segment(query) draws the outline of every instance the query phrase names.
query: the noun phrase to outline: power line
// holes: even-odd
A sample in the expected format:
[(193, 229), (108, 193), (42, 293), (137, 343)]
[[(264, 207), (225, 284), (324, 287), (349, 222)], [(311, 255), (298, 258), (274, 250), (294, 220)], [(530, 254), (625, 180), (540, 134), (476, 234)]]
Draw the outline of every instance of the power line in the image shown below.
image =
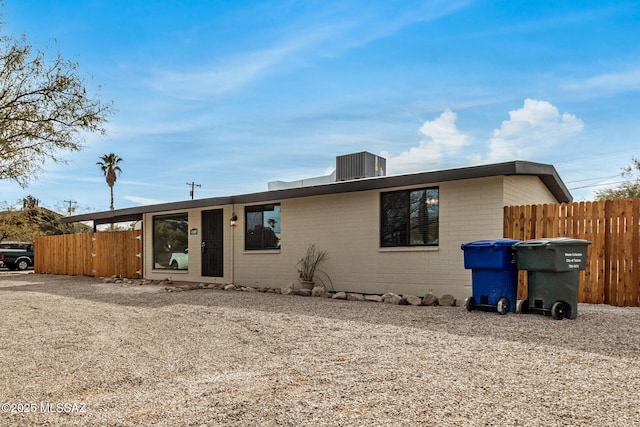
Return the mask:
[(586, 188), (601, 186), (609, 186), (619, 184), (626, 182), (627, 181), (616, 181), (618, 182), (613, 182), (601, 183), (593, 184), (577, 187), (570, 188), (569, 190), (574, 190)]
[(567, 184), (580, 182), (597, 180), (604, 179), (606, 179), (618, 177), (621, 175), (619, 174), (615, 175), (602, 177), (590, 178), (588, 178), (579, 180), (569, 181), (566, 182)]

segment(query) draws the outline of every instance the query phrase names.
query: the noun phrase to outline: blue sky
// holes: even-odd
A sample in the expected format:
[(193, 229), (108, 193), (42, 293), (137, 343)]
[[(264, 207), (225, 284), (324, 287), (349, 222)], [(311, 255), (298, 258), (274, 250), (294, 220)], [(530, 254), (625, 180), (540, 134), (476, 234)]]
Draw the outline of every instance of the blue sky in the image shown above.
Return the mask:
[(100, 98), (113, 101), (116, 110), (107, 127), (108, 137), (87, 135), (84, 151), (67, 155), (67, 164), (47, 164), (46, 173), (25, 189), (4, 180), (0, 200), (12, 204), (28, 194), (41, 200), (41, 205), (64, 211), (66, 199), (76, 201), (78, 213), (109, 209), (109, 190), (96, 162), (101, 155), (113, 152), (123, 158), (122, 173), (115, 186), (115, 208), (189, 199), (188, 181), (202, 185), (195, 192), (197, 198), (265, 191), (268, 181), (301, 179), (327, 174), (334, 167), (336, 155), (365, 151), (386, 156), (389, 175), (515, 160), (525, 160), (554, 164), (576, 200), (590, 200), (598, 185), (620, 182), (619, 170), (640, 154), (640, 3), (633, 1), (523, 2), (463, 1), (309, 1), (5, 0), (3, 33), (17, 35), (26, 34), (30, 42), (77, 61), (92, 93), (98, 89)]

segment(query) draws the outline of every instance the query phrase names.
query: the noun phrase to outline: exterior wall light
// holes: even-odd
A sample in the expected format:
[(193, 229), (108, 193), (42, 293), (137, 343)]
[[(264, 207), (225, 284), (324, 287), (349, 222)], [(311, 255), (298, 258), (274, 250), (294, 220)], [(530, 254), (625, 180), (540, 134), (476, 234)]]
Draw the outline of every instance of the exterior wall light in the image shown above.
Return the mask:
[(233, 228), (234, 227), (237, 225), (238, 218), (234, 211), (230, 219), (230, 224)]

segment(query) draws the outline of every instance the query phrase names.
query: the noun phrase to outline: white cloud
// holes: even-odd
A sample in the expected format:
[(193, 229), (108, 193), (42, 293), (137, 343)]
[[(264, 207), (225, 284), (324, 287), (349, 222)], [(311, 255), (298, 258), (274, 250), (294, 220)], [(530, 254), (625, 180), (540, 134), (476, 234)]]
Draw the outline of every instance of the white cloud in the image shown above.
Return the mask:
[(308, 51), (316, 48), (327, 40), (333, 38), (340, 29), (335, 25), (321, 25), (310, 28), (306, 28), (305, 32), (273, 43), (269, 46), (251, 51), (241, 52), (233, 56), (221, 58), (217, 57), (211, 64), (202, 66), (200, 71), (160, 70), (156, 72), (148, 83), (153, 89), (170, 92), (185, 98), (207, 100), (212, 96), (222, 95), (242, 89), (287, 63), (296, 62)]
[(591, 77), (587, 79), (570, 83), (563, 85), (564, 89), (580, 93), (585, 96), (600, 96), (614, 94), (624, 92), (633, 92), (640, 91), (640, 68), (636, 68), (620, 72), (603, 74)]
[(503, 121), (501, 127), (494, 130), (486, 145), (485, 153), (478, 153), (479, 143), (473, 141), (471, 135), (461, 131), (456, 127), (457, 114), (447, 108), (436, 120), (425, 122), (418, 130), (426, 137), (418, 145), (395, 156), (387, 151), (381, 152), (381, 156), (387, 158), (387, 168), (390, 174), (398, 174), (432, 170), (453, 164), (457, 166), (518, 160), (532, 160), (553, 147), (566, 141), (583, 131), (584, 123), (573, 114), (562, 113), (549, 102), (530, 99), (525, 99), (523, 107), (509, 112), (510, 119)]
[(489, 143), (489, 150), (483, 161), (490, 162), (495, 162), (517, 160), (527, 160), (544, 151), (580, 133), (584, 126), (583, 122), (574, 115), (566, 113), (561, 114), (557, 108), (548, 102), (529, 99), (525, 99), (523, 108), (509, 112), (510, 120), (505, 120), (499, 129), (495, 129)]
[(468, 6), (469, 0), (441, 0), (403, 7), (379, 8), (367, 4), (365, 10), (353, 9), (346, 3), (334, 11), (318, 16), (330, 24), (316, 20), (301, 20), (289, 24), (283, 36), (265, 33), (263, 38), (265, 45), (251, 51), (241, 51), (231, 57), (214, 57), (212, 62), (202, 65), (200, 71), (186, 71), (174, 69), (164, 69), (154, 72), (147, 84), (156, 90), (170, 92), (184, 98), (208, 101), (210, 97), (223, 95), (239, 91), (271, 74), (305, 66), (327, 57), (333, 57), (351, 49), (360, 48), (376, 40), (387, 38), (406, 27), (417, 23), (434, 21)]
[(166, 203), (166, 200), (162, 200), (144, 197), (136, 196), (124, 196), (123, 199), (132, 202), (137, 205), (141, 206), (146, 205), (152, 205), (157, 204)]
[(447, 108), (439, 117), (432, 121), (426, 121), (418, 130), (426, 137), (417, 147), (413, 147), (395, 157), (387, 152), (381, 152), (382, 156), (387, 158), (387, 169), (394, 174), (407, 173), (421, 171), (440, 164), (445, 156), (449, 157), (459, 155), (470, 142), (470, 137), (458, 130), (456, 126), (457, 114)]

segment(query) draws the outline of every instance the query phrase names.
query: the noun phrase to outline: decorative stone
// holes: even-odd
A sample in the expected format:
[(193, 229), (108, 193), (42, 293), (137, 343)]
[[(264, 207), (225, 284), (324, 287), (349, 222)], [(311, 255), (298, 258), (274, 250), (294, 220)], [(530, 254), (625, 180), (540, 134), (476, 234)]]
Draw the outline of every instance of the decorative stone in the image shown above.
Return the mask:
[(368, 295), (364, 296), (364, 298), (365, 301), (376, 302), (382, 302), (382, 296), (380, 295)]
[(409, 305), (416, 306), (422, 305), (423, 300), (419, 297), (414, 295), (410, 295), (405, 297), (406, 300)]
[(424, 296), (422, 304), (426, 306), (436, 306), (439, 304), (439, 300), (436, 296), (431, 293), (429, 293)]
[(454, 306), (456, 305), (456, 301), (454, 297), (453, 296), (449, 294), (444, 294), (439, 300), (439, 304), (442, 306)]
[(364, 295), (359, 293), (349, 293), (346, 295), (346, 299), (352, 301), (364, 301)]
[[(398, 295), (394, 294), (395, 293), (387, 292), (389, 293), (385, 293), (382, 297), (382, 301), (386, 303), (398, 305), (403, 305), (403, 298)], [(406, 304), (406, 300), (404, 300), (404, 304)]]
[(281, 294), (284, 295), (288, 295), (292, 293), (294, 289), (294, 285), (291, 281), (291, 283), (284, 285), (281, 289)]
[(344, 292), (336, 292), (332, 297), (332, 299), (340, 299), (344, 300), (347, 298), (347, 294)]
[(314, 287), (311, 292), (311, 296), (314, 297), (324, 297), (326, 293), (326, 288), (323, 286), (314, 286)]
[(312, 289), (307, 289), (303, 288), (301, 289), (297, 289), (293, 291), (294, 296), (295, 295), (302, 296), (311, 296)]
[(237, 289), (235, 285), (231, 284), (226, 284), (228, 285), (225, 285), (223, 289), (226, 291), (236, 290)]

